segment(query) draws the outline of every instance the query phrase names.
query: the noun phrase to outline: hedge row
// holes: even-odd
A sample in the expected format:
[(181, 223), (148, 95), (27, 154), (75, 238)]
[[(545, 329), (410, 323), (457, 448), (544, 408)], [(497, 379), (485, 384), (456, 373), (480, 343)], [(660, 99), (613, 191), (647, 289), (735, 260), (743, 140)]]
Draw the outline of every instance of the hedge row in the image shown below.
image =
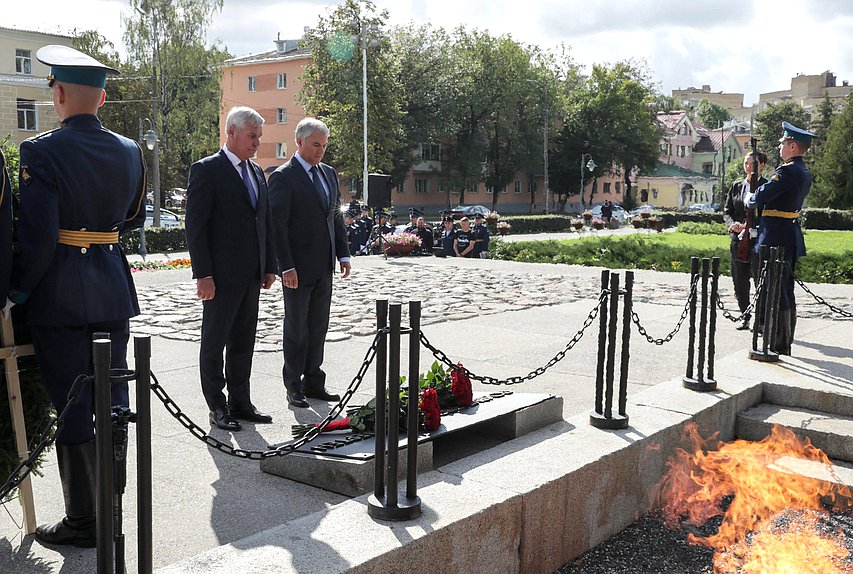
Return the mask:
[[(721, 273), (730, 275), (730, 255), (727, 247), (709, 247), (701, 250), (691, 247), (677, 247), (646, 239), (641, 236), (630, 236), (617, 238), (603, 236), (592, 241), (497, 242), (490, 250), (492, 258), (524, 262), (571, 264), (612, 268), (689, 272), (691, 257), (719, 257)], [(853, 284), (853, 262), (848, 253), (836, 254), (812, 254), (798, 261), (797, 276), (805, 282)]]
[[(174, 228), (145, 228), (146, 249), (148, 253), (161, 253), (180, 252), (187, 251), (186, 236), (184, 227), (176, 227)], [(140, 232), (137, 230), (126, 234), (121, 237), (121, 242), (124, 247), (126, 253), (130, 254), (134, 253), (138, 253), (140, 239), (139, 238)]]

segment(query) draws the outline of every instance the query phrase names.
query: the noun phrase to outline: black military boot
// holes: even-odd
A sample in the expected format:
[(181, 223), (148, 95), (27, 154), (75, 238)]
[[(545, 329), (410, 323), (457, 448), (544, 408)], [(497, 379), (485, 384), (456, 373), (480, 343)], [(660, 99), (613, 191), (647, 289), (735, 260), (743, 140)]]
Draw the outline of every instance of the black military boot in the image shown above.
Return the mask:
[(95, 440), (76, 445), (57, 445), (56, 449), (59, 470), (64, 497), (66, 517), (59, 522), (52, 525), (43, 525), (36, 528), (35, 538), (43, 543), (55, 545), (72, 545), (78, 547), (91, 548), (96, 546), (96, 510), (95, 487), (96, 452)]

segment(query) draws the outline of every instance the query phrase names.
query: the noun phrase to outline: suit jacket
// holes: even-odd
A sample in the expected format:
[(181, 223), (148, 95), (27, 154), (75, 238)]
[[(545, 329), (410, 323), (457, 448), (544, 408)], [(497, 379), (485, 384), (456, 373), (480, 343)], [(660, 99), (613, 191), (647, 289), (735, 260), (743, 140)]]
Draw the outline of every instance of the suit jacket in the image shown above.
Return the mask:
[(145, 218), (144, 202), (146, 174), (141, 149), (134, 141), (103, 128), (96, 115), (80, 114), (65, 119), (61, 127), (24, 141), (20, 148), (20, 214), (17, 228), (20, 250), (13, 273), (13, 287), (24, 300), (29, 293), (28, 320), (32, 326), (76, 326), (127, 319), (139, 313), (136, 291), (121, 244), (93, 244), (86, 248), (58, 243), (59, 230), (105, 232), (116, 231), (123, 233), (142, 226)]
[(186, 225), (187, 243), (192, 263), (193, 277), (197, 279), (212, 276), (216, 285), (242, 285), (254, 281), (261, 281), (266, 273), (276, 273), (274, 252), (270, 234), (270, 214), (266, 182), (261, 168), (251, 160), (247, 163), (251, 168), (258, 186), (257, 208), (253, 208), (248, 191), (239, 174), (224, 152), (220, 151), (191, 165), (188, 181)]
[(311, 283), (334, 270), (336, 260), (349, 255), (346, 232), (340, 207), (340, 189), (335, 169), (325, 164), (318, 165), (332, 197), (330, 205), (325, 205), (308, 174), (299, 161), (294, 157), (274, 171), (269, 180), (270, 204), (273, 222), (274, 240), (280, 272), (295, 268), (299, 281)]

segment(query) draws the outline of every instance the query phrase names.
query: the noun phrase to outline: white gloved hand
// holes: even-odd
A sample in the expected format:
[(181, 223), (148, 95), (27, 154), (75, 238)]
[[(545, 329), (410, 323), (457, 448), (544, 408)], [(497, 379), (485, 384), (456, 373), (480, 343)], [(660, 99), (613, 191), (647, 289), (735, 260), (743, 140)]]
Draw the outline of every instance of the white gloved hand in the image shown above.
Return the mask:
[(16, 304), (7, 298), (6, 304), (2, 310), (3, 320), (11, 318), (11, 310)]

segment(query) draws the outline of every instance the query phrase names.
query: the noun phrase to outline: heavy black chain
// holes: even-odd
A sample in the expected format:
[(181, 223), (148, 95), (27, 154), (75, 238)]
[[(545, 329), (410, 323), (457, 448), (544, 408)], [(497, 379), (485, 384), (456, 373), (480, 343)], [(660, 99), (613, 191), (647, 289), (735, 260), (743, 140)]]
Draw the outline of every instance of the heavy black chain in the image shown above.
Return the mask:
[(662, 339), (656, 339), (650, 336), (642, 325), (636, 312), (632, 307), (631, 316), (632, 322), (636, 325), (639, 333), (651, 344), (660, 345), (670, 342), (680, 329), (689, 312), (690, 302), (696, 295), (697, 286), (699, 282), (700, 276), (696, 275), (693, 280), (689, 293), (679, 320), (672, 331)]
[(751, 315), (757, 303), (757, 301), (764, 286), (766, 275), (765, 268), (762, 268), (760, 275), (758, 284), (755, 290), (751, 301), (748, 307), (740, 315), (736, 316), (724, 308), (718, 291), (716, 298), (716, 306), (729, 321), (737, 323), (743, 320), (747, 315)]
[(518, 384), (535, 378), (563, 359), (568, 351), (572, 349), (582, 338), (586, 329), (591, 325), (598, 314), (601, 302), (607, 297), (607, 291), (601, 291), (596, 305), (589, 313), (582, 326), (575, 334), (565, 347), (543, 366), (538, 368), (524, 376), (516, 376), (501, 380), (492, 377), (477, 375), (466, 368), (453, 363), (444, 352), (432, 345), (421, 330), (420, 335), (420, 341), (433, 355), (438, 361), (451, 368), (461, 371), (471, 379), (485, 384), (496, 385), (507, 385)]
[(812, 292), (803, 281), (795, 277), (795, 281), (810, 295), (814, 298), (816, 302), (827, 307), (834, 312), (839, 315), (846, 318), (853, 318), (853, 313), (850, 312), (835, 306), (831, 304), (821, 297)]
[[(0, 489), (0, 501), (4, 502), (11, 492), (15, 490), (26, 477), (32, 472), (34, 464), (47, 446), (53, 442), (55, 435), (61, 431), (66, 417), (72, 406), (77, 403), (81, 386), (95, 381), (93, 376), (80, 375), (74, 382), (66, 398), (67, 402), (61, 413), (49, 423), (45, 429), (35, 441), (35, 447), (31, 449), (28, 457), (19, 463)], [(52, 436), (51, 431), (55, 428), (56, 432)]]
[(201, 427), (190, 419), (170, 397), (159, 383), (155, 375), (151, 375), (152, 380), (151, 388), (154, 393), (163, 403), (167, 411), (194, 436), (209, 446), (231, 456), (244, 459), (257, 460), (271, 457), (288, 455), (300, 448), (323, 432), (330, 422), (337, 418), (343, 410), (360, 385), (370, 365), (375, 358), (377, 346), (383, 333), (380, 329), (376, 334), (359, 370), (344, 393), (339, 403), (334, 406), (326, 417), (319, 423), (317, 427), (310, 430), (301, 438), (291, 443), (275, 449), (261, 451), (236, 448), (211, 436)]

